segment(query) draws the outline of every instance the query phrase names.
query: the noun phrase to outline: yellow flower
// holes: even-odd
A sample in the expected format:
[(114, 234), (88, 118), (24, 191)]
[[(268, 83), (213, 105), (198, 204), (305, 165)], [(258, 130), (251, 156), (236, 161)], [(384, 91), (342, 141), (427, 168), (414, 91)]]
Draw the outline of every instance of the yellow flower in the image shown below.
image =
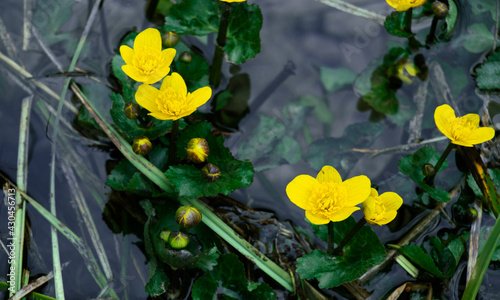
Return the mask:
[(366, 221), (370, 224), (375, 225), (384, 225), (392, 221), (397, 215), (397, 210), (402, 206), (403, 202), (402, 198), (394, 192), (388, 192), (378, 195), (378, 192), (372, 188), (370, 196), (363, 202), (362, 207), (363, 212), (365, 216)]
[(158, 82), (170, 72), (170, 66), (176, 54), (176, 50), (172, 48), (169, 48), (162, 51), (162, 41), (160, 33), (157, 29), (152, 28), (148, 28), (137, 35), (134, 41), (134, 49), (124, 45), (120, 46), (120, 53), (126, 64), (122, 66), (122, 69), (129, 77), (138, 82), (142, 82), (146, 84), (152, 84)]
[(450, 139), (453, 144), (459, 145), (467, 147), (471, 147), (476, 144), (479, 144), (492, 139), (495, 135), (495, 131), (493, 128), (485, 127), (479, 127), (480, 116), (476, 114), (469, 114), (457, 118), (454, 111), (450, 106), (445, 104), (436, 108), (434, 115), (436, 125), (440, 132)]
[(363, 202), (370, 194), (370, 179), (363, 175), (354, 177), (343, 182), (337, 170), (330, 166), (324, 166), (315, 179), (308, 175), (299, 175), (288, 184), (286, 188), (286, 192), (291, 201), (300, 208), (304, 209), (306, 218), (312, 223), (318, 225), (326, 224), (330, 222), (337, 222), (345, 220), (355, 211), (360, 209), (357, 205)]
[(411, 8), (421, 6), (425, 4), (427, 0), (386, 0), (389, 5), (397, 10), (397, 11), (402, 12), (406, 11)]
[(406, 70), (407, 74), (413, 77), (416, 76), (417, 72), (417, 68), (416, 67), (412, 62), (407, 59), (402, 59), (396, 63), (397, 75), (397, 77), (403, 81), (408, 84), (412, 83), (411, 79), (407, 76), (406, 75), (404, 71)]
[(188, 93), (185, 82), (179, 74), (175, 72), (168, 76), (164, 79), (159, 90), (150, 85), (142, 84), (138, 89), (135, 95), (137, 103), (146, 109), (150, 111), (149, 115), (160, 120), (176, 120), (191, 114), (200, 106), (204, 104), (210, 99), (212, 92), (211, 87), (205, 87), (198, 89), (192, 93)]

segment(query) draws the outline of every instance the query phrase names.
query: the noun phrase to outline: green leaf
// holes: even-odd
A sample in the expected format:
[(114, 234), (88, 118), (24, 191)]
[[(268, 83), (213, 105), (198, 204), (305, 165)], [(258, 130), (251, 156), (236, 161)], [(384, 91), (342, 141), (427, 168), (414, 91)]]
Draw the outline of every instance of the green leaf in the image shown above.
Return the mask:
[(115, 55), (111, 62), (112, 71), (114, 75), (120, 82), (122, 86), (122, 94), (126, 102), (135, 102), (135, 95), (136, 89), (133, 81), (123, 72), (122, 67), (125, 63), (121, 55)]
[(396, 12), (392, 12), (388, 17), (387, 15), (386, 19), (384, 23), (384, 26), (388, 33), (394, 36), (405, 38), (407, 38), (415, 36), (415, 35), (416, 34), (407, 32), (404, 25), (405, 23), (405, 16), (406, 12), (400, 12), (394, 11)]
[(446, 16), (445, 21), (447, 25), (446, 27), (445, 36), (450, 36), (455, 28), (458, 16), (458, 11), (457, 6), (454, 1), (455, 0), (448, 0), (448, 2), (449, 14)]
[(337, 168), (341, 168), (346, 171), (352, 168), (363, 154), (351, 151), (352, 148), (368, 148), (375, 140), (379, 136), (384, 132), (384, 127), (381, 123), (367, 122), (363, 123), (357, 123), (350, 125), (346, 128), (342, 137), (338, 138), (327, 138), (314, 141), (310, 146), (306, 158), (311, 167), (319, 171), (324, 165), (331, 165)]
[(224, 49), (228, 56), (228, 61), (234, 64), (240, 64), (256, 56), (261, 50), (260, 38), (259, 34), (262, 27), (262, 14), (258, 5), (256, 4), (249, 5), (246, 1), (238, 4), (234, 3), (232, 4), (230, 21), (227, 34), (227, 42)]
[(108, 177), (106, 183), (109, 186), (118, 191), (127, 191), (135, 193), (141, 195), (151, 195), (155, 197), (165, 194), (157, 189), (156, 185), (153, 183), (145, 176), (139, 171), (126, 159), (122, 159), (115, 167), (111, 172)]
[(434, 276), (443, 279), (451, 277), (455, 272), (456, 268), (465, 249), (464, 243), (469, 234), (467, 233), (462, 237), (458, 237), (448, 242), (434, 237), (430, 239), (429, 244), (432, 246), (430, 255), (424, 251), (421, 247), (413, 245), (405, 245), (399, 249), (400, 252), (413, 262)]
[(251, 161), (255, 161), (259, 158), (271, 152), (276, 141), (280, 140), (285, 134), (285, 126), (276, 119), (261, 115), (259, 123), (252, 133), (245, 142), (240, 144), (238, 150), (238, 155), (242, 158), (247, 159)]
[[(170, 132), (172, 125), (172, 120), (159, 120), (152, 118), (153, 125), (147, 129), (135, 119), (128, 119), (125, 115), (123, 110), (126, 102), (125, 101), (121, 94), (114, 93), (110, 96), (113, 101), (113, 105), (110, 111), (111, 116), (115, 124), (122, 132), (125, 138), (130, 141), (140, 136), (147, 136), (151, 141)], [(185, 121), (181, 120), (178, 128), (182, 128), (186, 125)]]
[(466, 50), (472, 53), (480, 53), (491, 49), (493, 45), (494, 41), (494, 37), (484, 23), (477, 23), (470, 26), (468, 34), (462, 36), (461, 39), (465, 40), (464, 47)]
[(477, 75), (476, 79), (477, 85), (480, 89), (492, 90), (496, 90), (500, 89), (500, 61), (490, 61), (488, 60), (481, 65), (476, 71)]
[(217, 267), (212, 271), (205, 274), (196, 280), (193, 286), (192, 295), (193, 299), (200, 300), (219, 298), (224, 295), (233, 297), (230, 299), (255, 299), (270, 300), (276, 298), (276, 293), (270, 286), (263, 282), (255, 283), (247, 281), (243, 264), (239, 261), (237, 256), (233, 254), (224, 254), (219, 258)]
[(352, 84), (357, 75), (354, 72), (347, 68), (343, 67), (334, 69), (325, 67), (320, 67), (320, 78), (324, 86), (327, 91), (332, 92), (346, 85)]
[(332, 112), (328, 106), (326, 101), (320, 98), (313, 95), (305, 95), (300, 98), (298, 104), (304, 106), (313, 107), (313, 112), (316, 120), (321, 123), (328, 124), (332, 123), (334, 120), (334, 116)]
[[(208, 72), (209, 66), (206, 60), (202, 57), (190, 51), (188, 51), (191, 55), (192, 59), (190, 63), (182, 62), (179, 58), (175, 60), (176, 72), (182, 76), (186, 83), (189, 92), (193, 92), (197, 89), (202, 87), (208, 85), (203, 82), (203, 78)], [(180, 55), (179, 51), (177, 57), (179, 57)], [(177, 45), (176, 48), (177, 49), (179, 45)]]
[[(313, 250), (311, 254), (305, 255), (301, 258), (297, 259), (297, 271), (302, 279), (309, 279), (316, 278), (319, 282), (319, 288), (330, 288), (338, 286), (344, 283), (353, 281), (363, 274), (371, 267), (384, 261), (386, 254), (384, 247), (377, 236), (369, 226), (363, 226), (345, 246), (343, 256), (332, 256), (327, 254), (320, 250)], [(347, 220), (334, 223), (334, 239), (337, 245), (356, 223), (353, 217), (349, 217)], [(325, 227), (328, 225), (312, 226), (314, 227)]]
[[(83, 93), (96, 104), (96, 108), (102, 112), (106, 112), (110, 110), (111, 106), (111, 102), (109, 101), (110, 89), (105, 86), (101, 84), (95, 83), (89, 83), (81, 86)], [(86, 108), (82, 105), (78, 118), (79, 121), (86, 125), (92, 126), (100, 131), (100, 127)]]
[[(434, 148), (429, 146), (424, 146), (413, 154), (408, 155), (402, 158), (399, 162), (399, 169), (402, 173), (407, 175), (417, 184), (428, 193), (434, 199), (441, 202), (446, 202), (450, 200), (448, 192), (430, 186), (424, 182), (425, 176), (422, 171), (422, 168), (425, 163), (429, 163), (435, 165), (440, 158), (440, 154), (436, 152)], [(447, 162), (445, 161), (441, 167), (440, 171), (447, 167)]]
[(37, 9), (34, 9), (33, 14), (33, 24), (37, 29), (38, 32), (45, 44), (49, 46), (62, 41), (66, 43), (66, 47), (72, 45), (76, 46), (76, 39), (74, 35), (68, 32), (66, 33), (58, 33), (66, 22), (73, 16), (73, 12), (72, 8), (75, 1), (67, 0), (69, 1), (56, 1), (58, 2), (44, 1), (39, 3)]
[[(227, 42), (224, 49), (228, 56), (229, 61), (236, 64), (240, 64), (249, 59), (255, 57), (260, 51), (260, 40), (259, 33), (262, 26), (262, 15), (259, 7), (255, 4), (250, 5), (246, 2), (241, 3), (232, 3), (230, 18), (227, 34)], [(164, 31), (174, 31), (179, 34), (188, 34), (200, 36), (218, 32), (222, 5), (227, 5), (216, 0), (186, 0), (171, 7), (169, 15), (165, 19)]]
[(474, 15), (479, 15), (485, 13), (490, 13), (492, 21), (496, 19), (495, 13), (496, 11), (496, 6), (495, 1), (474, 0), (469, 0), (467, 3), (471, 8)]
[(211, 125), (206, 122), (201, 122), (196, 124), (191, 125), (182, 131), (178, 139), (177, 147), (177, 152), (178, 158), (183, 159), (186, 155), (186, 146), (190, 139), (195, 138), (203, 138), (208, 141), (210, 153), (206, 161), (219, 167), (221, 174), (220, 179), (214, 182), (209, 182), (202, 177), (201, 170), (194, 166), (190, 165), (180, 165), (170, 167), (165, 174), (175, 184), (180, 196), (191, 197), (211, 196), (219, 193), (227, 195), (237, 189), (243, 187), (250, 185), (253, 180), (253, 168), (251, 163), (247, 161), (241, 161), (234, 159), (228, 148), (224, 146), (224, 138), (221, 136), (215, 137), (211, 131)]

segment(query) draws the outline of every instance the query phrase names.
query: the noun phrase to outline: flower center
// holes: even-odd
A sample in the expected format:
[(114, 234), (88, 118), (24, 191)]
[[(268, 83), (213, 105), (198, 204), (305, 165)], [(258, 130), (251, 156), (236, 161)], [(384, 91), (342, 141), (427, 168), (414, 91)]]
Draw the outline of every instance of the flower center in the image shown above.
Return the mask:
[(452, 124), (451, 129), (451, 133), (452, 137), (456, 140), (462, 140), (468, 137), (469, 137), (471, 132), (477, 128), (474, 127), (476, 127), (474, 123), (469, 120), (471, 119), (466, 119), (462, 117), (458, 117)]
[(370, 218), (371, 221), (378, 221), (382, 220), (385, 216), (387, 212), (387, 211), (383, 203), (382, 202), (379, 197), (375, 197), (375, 206), (373, 214)]
[(156, 71), (162, 62), (162, 57), (161, 52), (157, 49), (147, 48), (143, 48), (135, 51), (134, 61), (134, 65), (138, 68), (141, 73), (145, 75), (148, 75)]
[(321, 214), (325, 216), (328, 216), (342, 208), (346, 206), (344, 203), (347, 197), (347, 191), (345, 187), (340, 183), (328, 182), (323, 182), (312, 191), (309, 202), (312, 211), (316, 214)]
[(172, 87), (168, 87), (168, 88), (160, 92), (156, 100), (156, 105), (157, 103), (158, 108), (162, 113), (170, 115), (177, 116), (186, 110), (187, 101), (186, 100), (186, 95), (181, 94)]

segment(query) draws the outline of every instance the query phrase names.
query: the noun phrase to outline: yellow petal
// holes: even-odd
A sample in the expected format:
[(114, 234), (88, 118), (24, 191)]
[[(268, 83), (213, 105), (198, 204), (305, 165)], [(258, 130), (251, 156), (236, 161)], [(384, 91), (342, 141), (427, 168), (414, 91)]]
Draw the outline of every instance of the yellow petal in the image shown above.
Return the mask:
[(362, 210), (365, 216), (365, 217), (369, 219), (375, 213), (376, 209), (376, 202), (374, 198), (370, 196), (362, 203)]
[(148, 114), (156, 119), (161, 120), (175, 120), (179, 119), (174, 116), (166, 114), (160, 112), (156, 112), (154, 113), (150, 113)]
[(452, 125), (456, 118), (454, 110), (449, 106), (449, 105), (445, 104), (436, 108), (434, 115), (435, 122), (438, 129), (442, 134), (453, 140), (452, 134), (451, 133), (451, 129)]
[(462, 119), (468, 123), (472, 124), (471, 125), (471, 127), (476, 128), (479, 126), (480, 119), (478, 114), (468, 114), (459, 118)]
[(361, 209), (358, 207), (345, 207), (330, 215), (329, 217), (331, 222), (338, 222), (342, 221), (346, 219), (350, 216), (352, 215), (352, 213)]
[(142, 76), (142, 82), (146, 84), (153, 84), (159, 81), (167, 75), (170, 71), (170, 67), (168, 66), (162, 66), (164, 67), (160, 67), (157, 69), (152, 73), (151, 74)]
[(381, 220), (377, 220), (377, 224), (379, 225), (383, 225), (387, 224), (393, 220), (394, 220), (397, 214), (397, 212), (395, 211), (390, 211), (385, 214), (385, 215)]
[(169, 87), (173, 88), (175, 90), (180, 94), (183, 95), (187, 95), (187, 88), (184, 80), (181, 75), (180, 75), (174, 71), (171, 75), (166, 77), (163, 81), (160, 90), (163, 90)]
[(376, 189), (372, 188), (371, 187), (371, 191), (369, 196), (372, 197), (378, 197), (378, 191)]
[(316, 179), (308, 175), (300, 175), (295, 178), (288, 184), (286, 188), (286, 192), (288, 196), (292, 203), (303, 209), (308, 210), (310, 205), (308, 204), (311, 193), (315, 187), (319, 185)]
[(319, 183), (328, 182), (330, 182), (341, 183), (342, 181), (341, 177), (337, 170), (331, 166), (324, 166), (320, 171), (317, 176), (316, 179), (317, 179)]
[(462, 146), (467, 147), (472, 147), (475, 146), (467, 141), (452, 140), (451, 143)]
[(189, 95), (191, 96), (187, 97), (190, 98), (191, 104), (192, 106), (197, 108), (203, 105), (204, 104), (211, 98), (212, 94), (212, 89), (209, 87), (204, 87), (198, 89)]
[(371, 189), (370, 185), (371, 183), (369, 178), (363, 175), (361, 175), (348, 179), (341, 184), (346, 188), (347, 192), (346, 198), (343, 206), (354, 206), (359, 204), (366, 200), (371, 193)]
[(150, 85), (145, 84), (141, 84), (138, 88), (135, 95), (136, 102), (141, 106), (146, 109), (152, 113), (156, 113), (160, 111), (157, 104), (156, 101), (160, 92), (154, 87)]
[(487, 127), (481, 127), (471, 132), (470, 136), (466, 138), (463, 142), (472, 144), (473, 145), (482, 143), (490, 140), (494, 138), (495, 134), (495, 130), (493, 128)]
[(132, 65), (126, 64), (127, 65), (123, 65), (122, 68), (123, 72), (127, 75), (132, 79), (138, 82), (143, 82), (144, 76), (136, 67)]
[(131, 48), (125, 45), (121, 45), (119, 51), (120, 49), (120, 54), (126, 64), (133, 64), (134, 50)]
[(395, 211), (399, 209), (403, 203), (403, 199), (397, 194), (393, 192), (386, 192), (381, 195), (380, 194), (380, 199), (387, 211)]
[(306, 209), (305, 215), (308, 220), (313, 224), (318, 225), (322, 225), (326, 224), (330, 222), (330, 220), (319, 214), (315, 214), (310, 211), (307, 211)]
[(153, 28), (149, 28), (145, 30), (138, 34), (134, 41), (134, 50), (138, 50), (141, 51), (141, 49), (146, 48), (150, 48), (157, 49), (161, 51), (162, 44), (160, 32), (157, 29)]
[(417, 70), (416, 66), (412, 63), (408, 63), (404, 65), (405, 70), (407, 71), (409, 75), (414, 76), (416, 76)]
[(176, 49), (172, 48), (167, 48), (169, 49), (166, 49), (161, 52), (162, 58), (162, 64), (165, 64), (167, 67), (171, 65), (176, 54)]

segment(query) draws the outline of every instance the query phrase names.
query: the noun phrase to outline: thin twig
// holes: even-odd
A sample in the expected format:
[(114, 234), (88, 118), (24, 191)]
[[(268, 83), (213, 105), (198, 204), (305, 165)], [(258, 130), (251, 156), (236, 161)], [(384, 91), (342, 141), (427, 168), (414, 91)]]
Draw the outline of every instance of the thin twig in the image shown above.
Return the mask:
[(60, 72), (63, 72), (63, 68), (61, 64), (50, 49), (45, 43), (42, 38), (39, 34), (37, 29), (33, 25), (32, 29), (31, 27), (33, 35), (38, 42), (40, 46), (45, 53), (52, 62)]
[(378, 14), (356, 6), (341, 0), (317, 0), (322, 3), (340, 10), (350, 14), (368, 19), (374, 21), (379, 24), (383, 25), (385, 21), (386, 17)]
[(350, 151), (363, 153), (373, 153), (371, 157), (373, 158), (374, 157), (383, 154), (387, 154), (391, 152), (398, 151), (407, 151), (412, 148), (415, 147), (419, 147), (425, 144), (427, 144), (441, 141), (449, 139), (445, 136), (443, 136), (439, 137), (433, 138), (416, 143), (412, 143), (381, 149), (372, 149), (358, 148), (354, 148), (350, 149)]

